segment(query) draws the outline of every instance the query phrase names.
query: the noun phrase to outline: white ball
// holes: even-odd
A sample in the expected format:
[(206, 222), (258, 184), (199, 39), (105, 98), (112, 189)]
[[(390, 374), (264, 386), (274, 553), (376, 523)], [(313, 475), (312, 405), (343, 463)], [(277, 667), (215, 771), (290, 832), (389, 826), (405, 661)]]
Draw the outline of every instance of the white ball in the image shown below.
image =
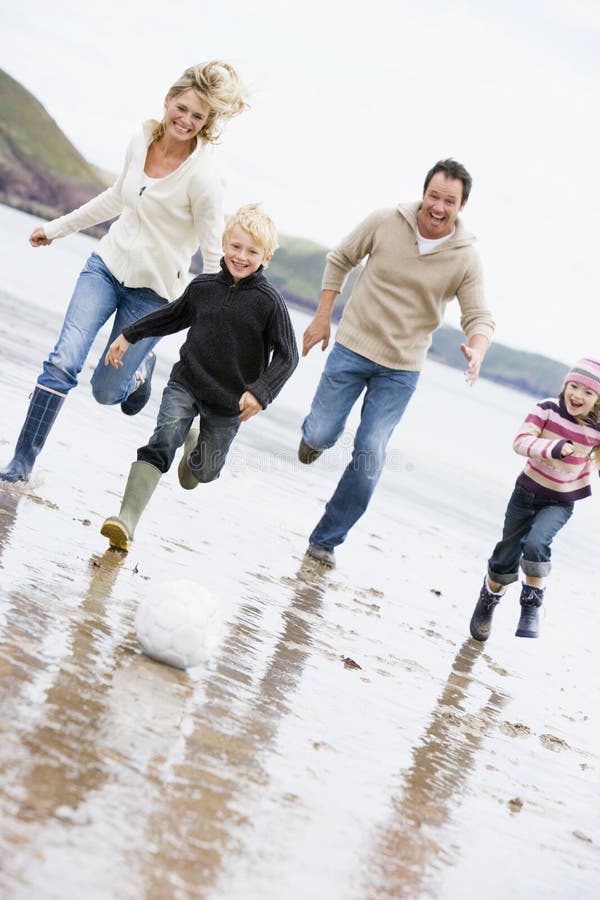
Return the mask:
[(222, 619), (217, 599), (207, 589), (187, 579), (153, 585), (138, 605), (134, 623), (137, 636), (144, 653), (155, 659), (181, 669), (189, 668), (206, 662), (218, 644), (221, 636)]

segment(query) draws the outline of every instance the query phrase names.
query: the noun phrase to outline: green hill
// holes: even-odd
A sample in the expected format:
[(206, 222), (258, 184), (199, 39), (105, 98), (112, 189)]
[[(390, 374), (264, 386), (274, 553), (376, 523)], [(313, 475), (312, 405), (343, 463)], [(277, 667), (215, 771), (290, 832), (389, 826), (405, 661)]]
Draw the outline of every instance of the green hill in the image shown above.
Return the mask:
[[(0, 69), (0, 202), (47, 219), (56, 217), (80, 205), (104, 189), (110, 177), (87, 162), (73, 146), (36, 98), (9, 75)], [(280, 245), (269, 266), (269, 275), (289, 303), (310, 313), (316, 308), (327, 248), (304, 238), (280, 235)], [(555, 394), (567, 370), (565, 365), (540, 355), (516, 350), (501, 344), (494, 344), (486, 357), (482, 377), (541, 397)], [(458, 330), (444, 326), (434, 334), (430, 357), (460, 370), (466, 367), (459, 348), (463, 336)], [(334, 311), (334, 318), (338, 321), (358, 273), (354, 270)], [(197, 253), (192, 262), (191, 271), (201, 271), (202, 257)], [(107, 229), (105, 224), (89, 231), (99, 236)]]
[[(539, 398), (557, 396), (569, 367), (562, 363), (539, 354), (514, 349), (501, 343), (494, 343), (487, 353), (481, 373), (482, 377), (511, 388), (525, 392)], [(463, 371), (466, 367), (466, 362), (459, 349), (464, 337), (459, 330), (447, 326), (443, 326), (434, 333), (429, 357)]]
[[(279, 247), (268, 265), (268, 276), (282, 293), (288, 302), (309, 312), (314, 312), (319, 298), (321, 279), (328, 248), (307, 239), (283, 235), (279, 235)], [(343, 304), (347, 299), (358, 274), (358, 269), (351, 274), (338, 302), (340, 308), (336, 312), (339, 318)], [(198, 254), (194, 259), (191, 270), (201, 272), (202, 257)]]
[(4, 71), (0, 70), (0, 202), (45, 217), (53, 217), (76, 207), (98, 193), (107, 185), (96, 169), (81, 156), (35, 97)]

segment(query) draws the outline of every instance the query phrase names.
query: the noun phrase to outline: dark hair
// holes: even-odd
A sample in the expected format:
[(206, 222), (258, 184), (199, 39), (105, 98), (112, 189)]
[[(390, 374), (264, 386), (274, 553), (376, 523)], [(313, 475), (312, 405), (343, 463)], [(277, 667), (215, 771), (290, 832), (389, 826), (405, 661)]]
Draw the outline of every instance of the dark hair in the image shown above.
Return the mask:
[[(594, 405), (588, 414), (583, 420), (584, 423), (594, 426), (600, 425), (600, 399)], [(565, 404), (565, 391), (568, 381), (567, 379), (559, 395), (559, 400)]]
[(463, 165), (451, 158), (448, 158), (443, 160), (439, 160), (429, 171), (426, 176), (424, 184), (424, 193), (426, 192), (429, 184), (433, 176), (441, 171), (447, 178), (460, 179), (463, 185), (462, 194), (462, 201), (461, 205), (467, 202), (472, 186), (472, 179), (469, 173)]

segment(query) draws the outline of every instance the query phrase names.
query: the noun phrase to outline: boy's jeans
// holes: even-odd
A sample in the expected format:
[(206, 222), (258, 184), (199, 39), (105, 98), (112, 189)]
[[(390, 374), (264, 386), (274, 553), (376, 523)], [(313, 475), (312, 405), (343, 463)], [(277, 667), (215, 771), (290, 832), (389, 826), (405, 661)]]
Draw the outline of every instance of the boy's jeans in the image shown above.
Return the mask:
[(226, 414), (200, 404), (194, 398), (181, 384), (170, 379), (163, 392), (155, 430), (147, 445), (138, 449), (137, 459), (151, 463), (164, 474), (170, 468), (178, 448), (183, 444), (196, 415), (200, 415), (200, 436), (195, 450), (190, 453), (188, 465), (199, 482), (206, 483), (218, 478), (225, 462), (230, 446), (241, 424), (238, 413)]
[(352, 458), (344, 472), (332, 497), (326, 506), (324, 514), (309, 538), (310, 544), (331, 551), (345, 540), (347, 533), (366, 510), (385, 463), (385, 453), (388, 441), (415, 390), (419, 376), (418, 372), (391, 369), (373, 362), (335, 342), (322, 375), (310, 411), (303, 423), (302, 432), (305, 441), (314, 449), (321, 450), (333, 446), (342, 433), (351, 409), (362, 391), (366, 388), (361, 414), (361, 420), (355, 436)]
[(488, 577), (495, 582), (506, 585), (518, 580), (519, 562), (525, 574), (534, 577), (546, 577), (551, 571), (551, 544), (555, 536), (572, 515), (574, 502), (558, 502), (542, 498), (516, 485), (507, 506), (502, 538), (497, 544), (488, 562)]
[(37, 382), (40, 386), (64, 395), (77, 385), (77, 379), (97, 334), (106, 321), (115, 313), (112, 331), (91, 380), (94, 397), (101, 404), (117, 404), (126, 399), (135, 386), (135, 374), (145, 356), (160, 339), (156, 338), (144, 339), (130, 346), (123, 358), (123, 366), (117, 369), (103, 363), (109, 346), (127, 325), (165, 305), (167, 301), (148, 288), (128, 288), (119, 283), (97, 254), (92, 253), (79, 276), (55, 347), (43, 365), (43, 372)]

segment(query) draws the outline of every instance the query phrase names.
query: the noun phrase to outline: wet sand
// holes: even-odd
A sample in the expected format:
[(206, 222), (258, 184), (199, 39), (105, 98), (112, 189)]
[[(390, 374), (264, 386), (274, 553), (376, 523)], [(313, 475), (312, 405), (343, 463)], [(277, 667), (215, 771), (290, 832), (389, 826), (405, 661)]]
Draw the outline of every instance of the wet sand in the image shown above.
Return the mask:
[[(540, 641), (514, 638), (518, 607), (516, 587), (498, 610), (492, 636), (485, 647), (468, 639), (468, 622), (519, 462), (510, 452), (511, 433), (532, 399), (485, 383), (465, 390), (460, 374), (431, 363), (390, 449), (390, 462), (371, 507), (338, 552), (338, 568), (330, 572), (304, 559), (305, 542), (348, 457), (349, 437), (309, 469), (295, 462), (298, 432), (324, 360), (316, 351), (305, 360), (272, 409), (243, 426), (220, 481), (188, 493), (179, 489), (175, 468), (162, 480), (127, 556), (108, 551), (98, 529), (106, 516), (117, 511), (130, 461), (152, 430), (160, 395), (180, 340), (162, 341), (155, 390), (148, 408), (133, 420), (94, 404), (89, 388), (90, 367), (102, 349), (101, 341), (59, 418), (30, 484), (0, 488), (0, 896), (8, 898), (180, 898), (365, 900), (369, 898), (596, 898), (600, 886), (599, 681), (596, 659), (598, 495), (581, 505), (557, 543)], [(0, 298), (1, 465), (9, 459), (41, 361), (53, 341), (74, 275), (93, 244), (80, 235), (35, 252), (21, 246), (32, 225), (26, 217), (1, 207), (0, 231), (10, 265)], [(136, 605), (151, 584), (187, 577), (214, 590), (224, 606), (224, 639), (207, 665), (185, 673), (154, 662), (141, 654), (132, 625)], [(299, 336), (307, 319), (293, 314)]]

